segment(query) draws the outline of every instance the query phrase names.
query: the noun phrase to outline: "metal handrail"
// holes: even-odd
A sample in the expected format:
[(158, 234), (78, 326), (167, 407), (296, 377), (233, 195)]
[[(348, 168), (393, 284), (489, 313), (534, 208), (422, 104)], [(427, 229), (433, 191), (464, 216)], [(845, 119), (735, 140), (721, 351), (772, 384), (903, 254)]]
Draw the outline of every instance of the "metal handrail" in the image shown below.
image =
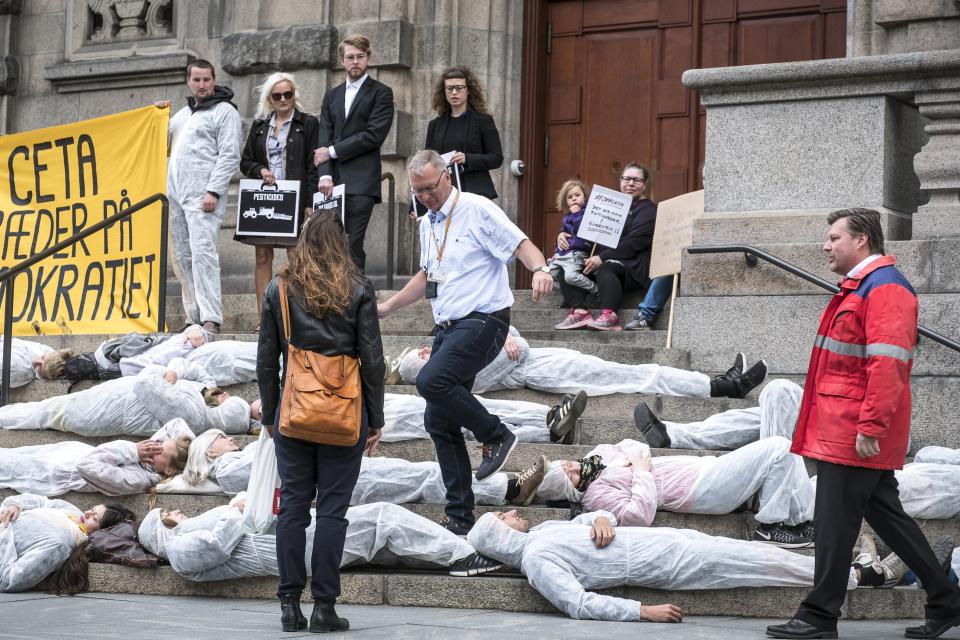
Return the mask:
[[(750, 245), (703, 245), (686, 247), (689, 254), (728, 253), (744, 253), (747, 264), (752, 267), (756, 266), (758, 258), (832, 293), (836, 293), (841, 289), (837, 286), (788, 262)], [(960, 352), (960, 343), (927, 328), (921, 325), (917, 325), (919, 334), (955, 351)]]
[(3, 341), (2, 362), (2, 381), (0, 381), (0, 406), (4, 406), (9, 402), (10, 382), (10, 368), (12, 355), (13, 311), (14, 285), (16, 276), (43, 260), (100, 231), (126, 218), (158, 201), (162, 203), (159, 285), (158, 291), (159, 299), (157, 314), (158, 332), (164, 332), (166, 296), (167, 232), (168, 214), (168, 197), (162, 193), (157, 193), (105, 219), (100, 222), (13, 266), (0, 271), (0, 283), (6, 282), (4, 297)]
[(393, 282), (396, 269), (394, 254), (396, 227), (395, 219), (397, 203), (396, 202), (396, 180), (394, 176), (391, 172), (386, 172), (381, 175), (380, 181), (388, 181), (388, 209), (387, 213), (388, 219), (387, 260), (386, 287), (389, 291), (393, 289)]

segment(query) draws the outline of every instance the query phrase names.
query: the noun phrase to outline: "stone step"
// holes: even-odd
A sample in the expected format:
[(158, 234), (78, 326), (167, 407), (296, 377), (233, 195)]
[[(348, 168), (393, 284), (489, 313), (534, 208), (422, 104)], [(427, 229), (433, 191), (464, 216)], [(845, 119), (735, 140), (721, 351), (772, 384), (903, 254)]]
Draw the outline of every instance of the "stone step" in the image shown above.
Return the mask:
[[(525, 577), (514, 575), (493, 575), (458, 579), (441, 572), (403, 572), (371, 567), (366, 569), (346, 569), (341, 576), (341, 604), (383, 604), (399, 606), (445, 607), (523, 612), (556, 613), (556, 609), (529, 585)], [(805, 588), (766, 587), (687, 591), (670, 591), (633, 587), (619, 587), (600, 591), (606, 594), (648, 603), (673, 603), (681, 606), (686, 616), (707, 615), (789, 619), (807, 592)], [(237, 598), (275, 600), (277, 577), (248, 578), (235, 580), (195, 583), (180, 577), (169, 567), (145, 569), (93, 563), (89, 567), (90, 592), (111, 593)], [(922, 619), (925, 593), (917, 588), (902, 587), (889, 590), (859, 589), (847, 593), (843, 614), (844, 619)]]
[[(693, 255), (685, 252), (683, 258), (683, 277), (680, 295), (713, 297), (720, 296), (796, 295), (830, 295), (822, 289), (761, 259), (756, 267), (748, 266), (742, 253)], [(892, 241), (885, 243), (886, 253), (896, 255), (899, 267), (918, 293), (944, 293), (960, 291), (960, 239)], [(836, 283), (840, 278), (828, 270), (822, 249), (823, 238), (817, 242), (750, 244), (832, 283)], [(707, 244), (699, 240), (697, 244)]]
[[(732, 345), (750, 352), (751, 357), (765, 357), (772, 375), (804, 375), (807, 370), (810, 354), (821, 314), (827, 303), (827, 296), (794, 295), (790, 296), (754, 296), (682, 297), (677, 300), (674, 340), (674, 347), (690, 350), (691, 362), (707, 371), (726, 369)], [(955, 340), (960, 339), (960, 294), (920, 294), (919, 299), (920, 324)], [(960, 354), (922, 337), (917, 347), (912, 371), (913, 375), (948, 376), (960, 375)]]

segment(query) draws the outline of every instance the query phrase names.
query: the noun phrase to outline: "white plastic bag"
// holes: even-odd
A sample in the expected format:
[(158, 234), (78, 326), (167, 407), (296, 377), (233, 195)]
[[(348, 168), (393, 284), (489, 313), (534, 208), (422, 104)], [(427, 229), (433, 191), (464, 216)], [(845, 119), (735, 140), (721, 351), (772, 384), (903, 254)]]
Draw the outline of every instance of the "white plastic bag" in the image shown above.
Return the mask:
[(247, 488), (247, 498), (242, 525), (245, 531), (253, 533), (271, 533), (276, 523), (276, 509), (280, 483), (273, 441), (267, 429), (261, 428), (258, 446)]

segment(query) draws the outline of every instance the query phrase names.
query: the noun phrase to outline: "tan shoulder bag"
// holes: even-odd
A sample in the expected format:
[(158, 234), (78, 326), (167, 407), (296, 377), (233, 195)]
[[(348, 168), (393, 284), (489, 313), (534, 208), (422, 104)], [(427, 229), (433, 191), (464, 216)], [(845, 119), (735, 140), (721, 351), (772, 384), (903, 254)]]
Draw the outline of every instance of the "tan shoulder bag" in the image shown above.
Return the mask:
[(285, 278), (280, 278), (279, 285), (284, 336), (288, 346), (284, 373), (285, 381), (280, 411), (279, 428), (282, 435), (315, 443), (340, 446), (352, 446), (356, 444), (360, 434), (362, 403), (359, 359), (344, 355), (327, 356), (294, 346), (290, 341), (290, 316)]

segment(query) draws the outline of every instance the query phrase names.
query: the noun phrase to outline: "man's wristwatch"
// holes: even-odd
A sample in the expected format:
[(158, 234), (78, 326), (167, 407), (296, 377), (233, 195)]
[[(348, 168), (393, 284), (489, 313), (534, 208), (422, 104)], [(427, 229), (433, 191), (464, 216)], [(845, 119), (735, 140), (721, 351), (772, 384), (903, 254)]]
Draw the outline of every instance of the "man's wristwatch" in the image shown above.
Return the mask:
[(552, 276), (551, 272), (550, 267), (545, 265), (538, 268), (534, 271), (534, 273), (539, 272), (541, 272)]

